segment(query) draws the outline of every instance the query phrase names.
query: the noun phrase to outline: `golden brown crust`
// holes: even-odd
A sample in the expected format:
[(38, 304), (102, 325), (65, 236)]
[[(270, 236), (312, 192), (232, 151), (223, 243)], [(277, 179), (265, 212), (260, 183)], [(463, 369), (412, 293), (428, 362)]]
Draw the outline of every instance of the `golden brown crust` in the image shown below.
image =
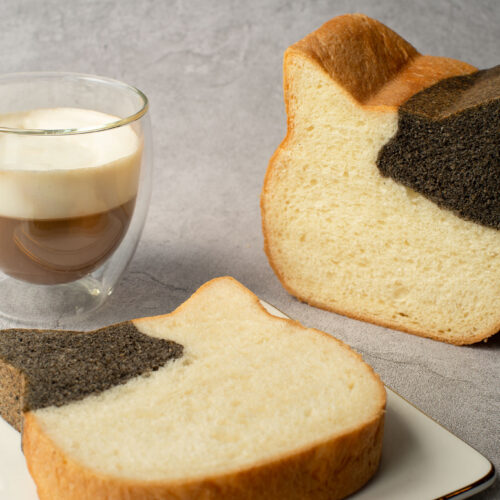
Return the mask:
[(477, 68), (466, 63), (448, 58), (425, 55), (418, 55), (408, 64), (392, 79), (384, 83), (375, 94), (371, 96), (364, 104), (368, 106), (380, 106), (397, 107), (401, 105), (418, 92), (444, 79), (458, 75), (462, 75), (476, 72)]
[(465, 338), (461, 337), (457, 338), (446, 338), (442, 336), (438, 336), (432, 332), (414, 329), (398, 323), (385, 320), (366, 314), (359, 314), (350, 310), (344, 310), (338, 307), (332, 307), (313, 300), (308, 300), (300, 298), (298, 294), (294, 292), (286, 285), (282, 283), (284, 287), (291, 295), (296, 297), (302, 302), (315, 307), (342, 315), (357, 320), (400, 331), (418, 336), (435, 340), (442, 342), (460, 346), (461, 345), (469, 345), (486, 340), (500, 331), (500, 322), (487, 331)]
[(359, 320), (402, 331), (419, 336), (457, 345), (471, 344), (484, 340), (500, 331), (500, 322), (490, 330), (465, 338), (445, 338), (434, 333), (407, 327), (394, 322), (340, 308), (335, 305), (321, 303), (304, 297), (291, 287), (274, 262), (269, 246), (268, 231), (266, 225), (266, 213), (265, 198), (269, 190), (276, 160), (285, 149), (294, 132), (294, 119), (290, 109), (289, 96), (288, 67), (296, 53), (313, 61), (337, 83), (343, 87), (357, 103), (373, 111), (394, 112), (414, 94), (448, 77), (473, 73), (478, 69), (464, 62), (448, 58), (421, 55), (404, 39), (381, 23), (362, 14), (348, 14), (331, 19), (321, 27), (287, 49), (284, 59), (284, 92), (287, 117), (287, 134), (271, 158), (266, 173), (260, 202), (264, 240), (264, 249), (271, 267), (286, 290), (301, 301), (313, 306)]
[[(304, 500), (333, 500), (343, 498), (362, 487), (376, 473), (381, 455), (386, 397), (385, 388), (371, 367), (371, 372), (378, 383), (379, 393), (372, 395), (380, 400), (380, 413), (360, 427), (334, 435), (329, 439), (268, 461), (222, 475), (181, 482), (141, 481), (115, 477), (100, 474), (72, 460), (44, 432), (34, 412), (25, 413), (23, 435), (23, 449), (30, 472), (36, 483), (40, 500), (165, 500), (169, 499), (182, 500), (206, 499), (229, 500)], [(264, 313), (275, 320), (297, 325), (297, 321), (275, 317), (266, 310), (255, 295), (233, 278), (221, 277), (210, 281), (198, 289), (193, 296), (200, 293), (217, 281), (229, 279), (251, 298)], [(319, 330), (312, 330), (345, 348), (361, 361), (362, 357), (342, 342)], [(175, 315), (188, 306), (189, 299), (176, 310), (164, 316)], [(138, 325), (149, 317), (133, 321)]]
[(302, 500), (306, 498), (312, 500), (333, 500), (343, 498), (362, 487), (375, 474), (380, 459), (383, 434), (383, 413), (361, 428), (312, 447), (265, 464), (219, 476), (204, 478), (184, 483), (180, 482), (171, 483), (136, 481), (101, 475), (84, 467), (65, 455), (41, 429), (35, 414), (29, 412), (25, 418), (25, 426), (23, 436), (23, 447), (30, 472), (36, 483), (40, 500), (189, 500), (198, 499), (237, 500)]

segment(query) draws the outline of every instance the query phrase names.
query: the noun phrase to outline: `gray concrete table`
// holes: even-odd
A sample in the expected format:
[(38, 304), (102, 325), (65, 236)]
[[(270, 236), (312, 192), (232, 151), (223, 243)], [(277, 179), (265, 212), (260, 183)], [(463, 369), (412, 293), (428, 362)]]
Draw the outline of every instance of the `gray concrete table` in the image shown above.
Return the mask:
[[(282, 54), (287, 47), (337, 14), (359, 11), (380, 20), (414, 44), (421, 52), (460, 59), (482, 68), (497, 64), (500, 18), (500, 4), (496, 1), (358, 1), (256, 0), (249, 2), (226, 1), (98, 0), (1, 0), (0, 57), (1, 72), (52, 70), (85, 72), (118, 78), (141, 88), (150, 97), (155, 147), (155, 181), (148, 221), (136, 255), (107, 306), (79, 327), (88, 329), (131, 318), (168, 312), (181, 303), (202, 283), (219, 275), (232, 275), (264, 299), (306, 325), (330, 332), (360, 351), (387, 384), (490, 459), (500, 470), (500, 336), (474, 347), (456, 347), (367, 324), (310, 307), (289, 296), (280, 285), (264, 256), (260, 222), (259, 197), (268, 160), (286, 132), (282, 91)], [(491, 488), (477, 497), (484, 499), (500, 498), (499, 481)], [(1, 329), (13, 325), (0, 320)]]

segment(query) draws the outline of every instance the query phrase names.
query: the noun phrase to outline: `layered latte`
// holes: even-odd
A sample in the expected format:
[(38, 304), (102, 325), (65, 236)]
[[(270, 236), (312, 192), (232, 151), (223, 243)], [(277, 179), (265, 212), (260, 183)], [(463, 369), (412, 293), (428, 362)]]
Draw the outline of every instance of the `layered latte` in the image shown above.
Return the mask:
[[(0, 270), (16, 279), (39, 284), (55, 284), (73, 281), (84, 276), (104, 263), (117, 247), (125, 235), (133, 213), (137, 191), (142, 151), (142, 140), (130, 125), (88, 133), (53, 135), (25, 134), (0, 131)], [(36, 110), (0, 116), (0, 127), (43, 130), (94, 129), (108, 123), (116, 122), (118, 118), (92, 110), (72, 108), (57, 108)]]

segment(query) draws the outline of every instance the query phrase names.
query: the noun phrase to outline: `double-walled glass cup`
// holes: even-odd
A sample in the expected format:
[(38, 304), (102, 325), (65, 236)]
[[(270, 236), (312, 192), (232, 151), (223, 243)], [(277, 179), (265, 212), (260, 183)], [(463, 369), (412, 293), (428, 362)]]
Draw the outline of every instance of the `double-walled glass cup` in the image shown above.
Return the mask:
[(71, 73), (25, 73), (0, 76), (0, 315), (41, 326), (50, 326), (70, 317), (81, 316), (100, 307), (111, 293), (133, 255), (141, 234), (149, 205), (152, 173), (151, 138), (147, 97), (136, 88), (107, 78)]

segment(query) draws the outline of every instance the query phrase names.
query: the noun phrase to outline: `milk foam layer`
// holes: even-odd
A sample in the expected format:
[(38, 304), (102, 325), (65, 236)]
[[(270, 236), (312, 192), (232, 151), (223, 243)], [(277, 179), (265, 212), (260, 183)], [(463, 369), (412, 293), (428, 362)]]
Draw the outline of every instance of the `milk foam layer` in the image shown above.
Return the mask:
[[(123, 204), (136, 196), (142, 152), (142, 141), (130, 124), (104, 131), (70, 135), (28, 135), (0, 132), (0, 216), (33, 219), (54, 219), (85, 216), (106, 211)], [(23, 129), (67, 129), (96, 128), (120, 119), (114, 116), (87, 109), (67, 108), (52, 108), (0, 115), (0, 127)]]

